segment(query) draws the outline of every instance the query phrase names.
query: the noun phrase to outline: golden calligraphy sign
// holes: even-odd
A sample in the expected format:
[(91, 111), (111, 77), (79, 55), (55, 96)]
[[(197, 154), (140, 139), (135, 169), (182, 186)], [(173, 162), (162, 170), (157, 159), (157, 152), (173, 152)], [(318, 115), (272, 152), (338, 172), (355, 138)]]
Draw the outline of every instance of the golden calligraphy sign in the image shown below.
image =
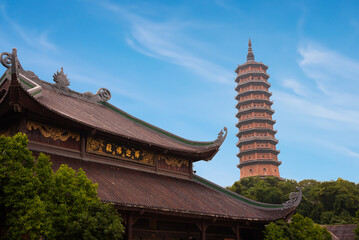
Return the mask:
[(28, 120), (27, 124), (27, 128), (29, 131), (38, 129), (45, 138), (51, 138), (55, 140), (67, 141), (70, 137), (77, 141), (81, 140), (80, 139), (80, 134), (65, 129), (54, 127), (44, 124), (36, 123)]
[(97, 138), (93, 137), (87, 137), (87, 145), (86, 149), (88, 153), (89, 152), (100, 155), (122, 159), (135, 161), (141, 163), (150, 165), (154, 165), (154, 161), (155, 157), (154, 154), (141, 149), (137, 149), (121, 144), (117, 144), (109, 142), (104, 139)]

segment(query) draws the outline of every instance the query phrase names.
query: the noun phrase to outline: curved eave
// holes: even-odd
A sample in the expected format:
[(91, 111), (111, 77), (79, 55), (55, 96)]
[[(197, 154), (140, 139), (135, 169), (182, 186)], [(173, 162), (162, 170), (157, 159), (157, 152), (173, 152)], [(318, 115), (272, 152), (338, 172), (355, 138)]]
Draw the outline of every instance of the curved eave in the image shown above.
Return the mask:
[(274, 138), (270, 137), (260, 137), (256, 136), (254, 137), (250, 137), (242, 139), (239, 140), (237, 144), (238, 147), (241, 147), (243, 144), (255, 142), (269, 142), (275, 145), (278, 143), (278, 140)]
[(271, 84), (266, 80), (248, 80), (244, 81), (240, 81), (242, 82), (235, 81), (238, 83), (235, 89), (237, 91), (239, 91), (240, 88), (252, 85), (260, 86), (264, 86), (263, 85), (268, 88), (272, 87), (271, 86)]
[[(241, 202), (246, 204), (250, 207), (268, 211), (269, 215), (273, 217), (267, 217), (269, 218), (265, 219), (271, 221), (275, 220), (284, 219), (291, 215), (295, 210), (295, 209), (299, 204), (302, 198), (302, 193), (300, 189), (299, 195), (300, 195), (296, 200), (295, 202), (290, 202), (292, 203), (288, 204), (289, 201), (286, 202), (282, 204), (271, 204), (260, 202), (250, 199), (231, 191), (216, 184), (198, 176), (198, 175), (193, 174), (193, 179), (204, 185), (208, 186), (212, 189), (231, 197)], [(274, 217), (273, 216), (272, 212), (273, 213), (278, 211), (282, 213), (280, 217)]]
[(247, 91), (239, 92), (235, 98), (237, 101), (238, 99), (239, 101), (240, 97), (245, 96), (252, 94), (263, 94), (268, 97), (272, 96), (272, 92), (269, 92), (265, 90), (249, 90)]
[(241, 101), (237, 103), (236, 108), (239, 109), (240, 107), (240, 106), (252, 103), (265, 103), (269, 105), (270, 107), (273, 103), (273, 101), (265, 99), (248, 99)]
[[(236, 83), (240, 83), (241, 81), (239, 80), (252, 76), (260, 76), (264, 78), (266, 80), (268, 80), (270, 76), (268, 76), (270, 75), (264, 72), (254, 71), (249, 71), (247, 72), (246, 72), (238, 74), (235, 80)], [(250, 79), (247, 81), (260, 81), (260, 79), (256, 79), (252, 78), (254, 79)]]
[(238, 70), (245, 68), (249, 66), (260, 66), (264, 68), (264, 70), (267, 70), (268, 68), (268, 66), (260, 62), (252, 61), (247, 61), (247, 62), (241, 65), (238, 65), (235, 71), (237, 73), (240, 71)]
[(269, 153), (269, 152), (274, 154), (277, 155), (281, 152), (280, 151), (275, 149), (269, 148), (252, 148), (250, 149), (242, 150), (236, 155), (239, 157), (240, 157), (246, 154), (258, 152), (256, 153)]
[(246, 134), (256, 132), (268, 132), (273, 134), (274, 136), (277, 132), (277, 130), (273, 130), (268, 128), (263, 127), (259, 127), (257, 128), (252, 128), (240, 130), (239, 131), (236, 135), (239, 139), (243, 134)]
[(238, 119), (240, 115), (243, 114), (251, 112), (266, 112), (272, 115), (275, 113), (275, 110), (271, 109), (272, 108), (258, 107), (252, 107), (250, 108), (240, 109), (237, 114), (236, 116)]
[(264, 164), (268, 164), (277, 166), (281, 165), (282, 162), (280, 161), (268, 159), (264, 159), (260, 160), (251, 160), (239, 162), (241, 163), (236, 166), (240, 169), (245, 166), (257, 165)]
[(255, 118), (249, 118), (241, 120), (240, 119), (236, 125), (236, 127), (240, 127), (241, 125), (246, 124), (252, 122), (257, 122), (261, 123), (262, 122), (266, 122), (274, 125), (276, 122), (277, 121), (270, 119), (266, 118), (262, 118), (256, 117), (258, 118), (253, 117)]

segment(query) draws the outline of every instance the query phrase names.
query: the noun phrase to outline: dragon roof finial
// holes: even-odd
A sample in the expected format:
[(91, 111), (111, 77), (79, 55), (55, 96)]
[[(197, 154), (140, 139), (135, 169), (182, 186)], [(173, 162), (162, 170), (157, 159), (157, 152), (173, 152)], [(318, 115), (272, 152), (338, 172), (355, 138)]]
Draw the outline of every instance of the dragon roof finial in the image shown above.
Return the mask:
[(59, 88), (68, 88), (66, 87), (70, 85), (70, 82), (68, 78), (67, 79), (67, 74), (64, 74), (63, 69), (63, 67), (61, 67), (61, 71), (60, 72), (58, 71), (53, 75), (53, 79), (56, 84)]

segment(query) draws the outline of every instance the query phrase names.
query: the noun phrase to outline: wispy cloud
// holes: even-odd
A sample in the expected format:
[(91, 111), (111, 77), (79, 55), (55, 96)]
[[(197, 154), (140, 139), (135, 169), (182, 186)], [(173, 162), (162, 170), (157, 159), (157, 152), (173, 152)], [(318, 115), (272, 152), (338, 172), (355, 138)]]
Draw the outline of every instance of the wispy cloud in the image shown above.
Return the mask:
[[(190, 41), (184, 41), (184, 38), (190, 38), (184, 33), (187, 26), (188, 25), (179, 21), (169, 20), (165, 22), (155, 22), (136, 15), (117, 5), (108, 3), (102, 5), (107, 9), (115, 13), (118, 13), (125, 17), (130, 23), (130, 32), (126, 39), (127, 43), (135, 50), (150, 57), (159, 59), (184, 67), (206, 79), (222, 83), (232, 84), (233, 75), (232, 72), (215, 63), (193, 53), (189, 50), (191, 46), (182, 47), (181, 43)], [(196, 47), (192, 46), (192, 50)]]
[(6, 23), (10, 25), (16, 35), (22, 39), (25, 43), (34, 48), (44, 50), (57, 51), (57, 46), (49, 41), (48, 37), (48, 33), (46, 31), (40, 32), (31, 32), (27, 30), (26, 30), (19, 24), (14, 21), (7, 15), (5, 6), (1, 4), (0, 8), (0, 12), (1, 16)]
[(290, 89), (295, 93), (299, 95), (304, 97), (308, 97), (309, 93), (309, 90), (302, 84), (294, 79), (289, 78), (282, 80), (282, 85)]
[(323, 47), (318, 44), (313, 43), (309, 43), (304, 47), (300, 47), (298, 51), (301, 56), (299, 64), (303, 71), (311, 78), (316, 81), (321, 90), (326, 94), (331, 94), (339, 90), (343, 90), (346, 92), (352, 88), (348, 89), (348, 86), (358, 85), (359, 67), (359, 62), (349, 58), (335, 51)]

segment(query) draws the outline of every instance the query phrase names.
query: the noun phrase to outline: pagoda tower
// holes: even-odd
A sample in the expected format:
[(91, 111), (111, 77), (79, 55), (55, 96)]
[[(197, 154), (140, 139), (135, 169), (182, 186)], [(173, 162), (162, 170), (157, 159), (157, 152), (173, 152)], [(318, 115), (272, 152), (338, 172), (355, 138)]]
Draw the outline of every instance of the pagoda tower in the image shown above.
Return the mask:
[(261, 63), (255, 61), (250, 39), (249, 40), (248, 47), (247, 62), (238, 66), (235, 71), (237, 74), (235, 81), (237, 85), (235, 89), (238, 93), (236, 97), (238, 103), (236, 106), (238, 112), (236, 116), (239, 120), (236, 126), (239, 130), (237, 136), (239, 139), (237, 146), (240, 151), (238, 155), (240, 162), (238, 166), (240, 170), (240, 178), (255, 176), (275, 176), (280, 177), (278, 167), (281, 163), (276, 156), (281, 152), (275, 148), (278, 141), (275, 137), (277, 131), (272, 128), (276, 121), (271, 118), (275, 111), (270, 108), (273, 103), (270, 99), (272, 94), (268, 90), (271, 85), (268, 81), (269, 75), (265, 72), (269, 67)]

